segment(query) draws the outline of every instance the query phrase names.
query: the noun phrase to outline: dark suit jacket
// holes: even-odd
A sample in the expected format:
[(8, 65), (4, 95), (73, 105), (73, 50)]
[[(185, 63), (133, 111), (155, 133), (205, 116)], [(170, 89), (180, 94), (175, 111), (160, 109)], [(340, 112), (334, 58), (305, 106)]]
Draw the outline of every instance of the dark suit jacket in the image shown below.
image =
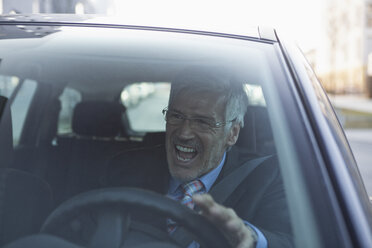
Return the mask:
[[(264, 234), (268, 241), (269, 247), (291, 247), (293, 242), (290, 222), (284, 189), (279, 169), (277, 157), (272, 156), (257, 167), (248, 176), (224, 202), (225, 206), (233, 208), (240, 217), (254, 225)], [(109, 186), (121, 186), (138, 187), (155, 191), (162, 194), (166, 194), (170, 177), (167, 166), (164, 146), (157, 146), (159, 147), (126, 152), (115, 157), (109, 162), (106, 181)], [(247, 161), (258, 156), (243, 152), (237, 147), (233, 147), (227, 154), (226, 161), (221, 172), (214, 185), (218, 184), (221, 180)]]

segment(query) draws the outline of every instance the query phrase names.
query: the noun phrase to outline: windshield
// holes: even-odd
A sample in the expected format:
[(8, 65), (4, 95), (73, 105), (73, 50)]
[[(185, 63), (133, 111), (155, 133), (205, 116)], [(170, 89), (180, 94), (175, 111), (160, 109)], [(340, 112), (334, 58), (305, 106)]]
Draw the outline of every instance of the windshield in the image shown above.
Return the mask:
[[(3, 239), (1, 245), (28, 234), (37, 233), (41, 228), (49, 233), (65, 233), (64, 239), (83, 246), (91, 242), (95, 229), (82, 232), (74, 221), (69, 224), (73, 231), (65, 229), (53, 229), (56, 223), (46, 224), (47, 216), (69, 199), (82, 193), (94, 190), (128, 187), (156, 192), (176, 201), (180, 200), (179, 186), (197, 179), (202, 182), (204, 192), (208, 192), (222, 205), (232, 208), (255, 236), (256, 242), (271, 242), (280, 238), (287, 246), (292, 244), (290, 219), (277, 154), (277, 143), (273, 135), (273, 118), (271, 114), (277, 110), (269, 104), (275, 102), (278, 70), (273, 68), (278, 64), (273, 44), (254, 41), (178, 33), (104, 28), (46, 26), (3, 26), (11, 35), (0, 38), (0, 94), (8, 99), (6, 109), (2, 112), (0, 135), (0, 147), (1, 165), (12, 178), (13, 183), (28, 188), (26, 193), (16, 192), (20, 199), (27, 199), (27, 213), (23, 212), (24, 229)], [(219, 184), (225, 177), (237, 182), (226, 197), (219, 194)], [(235, 172), (249, 162), (252, 172)], [(140, 219), (149, 214), (153, 222), (160, 213), (156, 212), (141, 214)], [(83, 222), (89, 221), (92, 216), (81, 215), (78, 219)], [(167, 220), (177, 220), (177, 216), (168, 216)], [(199, 243), (207, 242), (201, 238), (193, 241)], [(94, 220), (92, 226), (99, 225), (100, 221)], [(23, 200), (8, 203), (14, 206)], [(62, 216), (68, 220), (71, 214)]]

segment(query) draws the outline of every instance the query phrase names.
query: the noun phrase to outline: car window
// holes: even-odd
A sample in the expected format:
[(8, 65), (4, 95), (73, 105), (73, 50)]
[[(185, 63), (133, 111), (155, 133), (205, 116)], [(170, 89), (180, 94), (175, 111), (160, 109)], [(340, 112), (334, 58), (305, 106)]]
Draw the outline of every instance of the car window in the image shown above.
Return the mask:
[(165, 130), (165, 122), (160, 110), (167, 106), (170, 89), (170, 83), (160, 82), (153, 83), (143, 82), (141, 83), (136, 83), (126, 86), (121, 93), (121, 101), (126, 108), (126, 113), (128, 117), (130, 128), (137, 132), (159, 132)]
[(36, 91), (37, 83), (33, 80), (24, 80), (21, 85), (13, 101), (11, 107), (12, 121), (13, 127), (12, 125), (13, 135), (13, 146), (18, 146), (26, 120), (28, 114), (31, 106), (32, 101)]
[(249, 102), (249, 105), (266, 106), (266, 104), (264, 96), (263, 97), (262, 87), (258, 85), (248, 84), (246, 84), (246, 90)]
[(81, 101), (81, 95), (78, 91), (68, 87), (67, 87), (62, 91), (64, 92), (60, 95), (59, 100), (61, 105), (61, 109), (59, 113), (58, 122), (58, 127), (57, 134), (60, 135), (72, 134), (72, 119), (74, 107), (75, 107), (77, 103)]
[(19, 83), (19, 78), (10, 76), (0, 75), (0, 95), (4, 96), (8, 98), (12, 95), (12, 93), (15, 89)]

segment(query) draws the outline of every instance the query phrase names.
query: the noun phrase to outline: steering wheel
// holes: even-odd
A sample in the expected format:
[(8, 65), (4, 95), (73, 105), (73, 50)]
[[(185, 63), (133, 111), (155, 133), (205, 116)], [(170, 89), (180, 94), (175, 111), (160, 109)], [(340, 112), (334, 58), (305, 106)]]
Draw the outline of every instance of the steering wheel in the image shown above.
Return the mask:
[[(224, 235), (211, 223), (205, 218), (176, 201), (151, 191), (135, 188), (125, 188), (109, 188), (94, 190), (80, 194), (64, 202), (51, 213), (41, 228), (41, 232), (73, 239), (74, 233), (77, 235), (88, 236), (84, 241), (88, 243), (88, 247), (105, 247), (109, 248), (130, 247), (182, 247), (180, 242), (167, 233), (163, 228), (157, 227), (147, 223), (132, 221), (133, 214), (152, 214), (152, 216), (162, 217), (165, 224), (166, 218), (171, 219), (177, 223), (177, 229), (183, 227), (202, 247), (220, 247), (222, 248), (231, 247)], [(130, 230), (134, 230), (138, 233), (143, 233), (142, 236), (137, 236), (137, 240), (143, 241), (134, 246), (127, 240), (133, 239)], [(84, 224), (84, 221), (78, 221), (84, 215), (86, 221), (90, 215), (90, 225)]]

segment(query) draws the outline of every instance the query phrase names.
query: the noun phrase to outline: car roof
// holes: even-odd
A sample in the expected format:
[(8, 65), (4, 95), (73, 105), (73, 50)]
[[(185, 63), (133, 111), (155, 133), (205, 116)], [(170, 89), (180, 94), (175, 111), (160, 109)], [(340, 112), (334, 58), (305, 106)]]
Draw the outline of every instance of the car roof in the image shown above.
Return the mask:
[(213, 22), (193, 23), (188, 21), (180, 20), (151, 19), (151, 21), (143, 18), (128, 18), (116, 16), (90, 15), (60, 14), (13, 14), (11, 15), (0, 15), (0, 25), (8, 24), (31, 25), (66, 25), (89, 26), (106, 26), (126, 28), (153, 29), (172, 31), (176, 32), (201, 33), (215, 35), (246, 37), (271, 41), (277, 41), (275, 30), (273, 28), (267, 27), (249, 25), (242, 27), (242, 25), (234, 25), (230, 23), (219, 23)]

